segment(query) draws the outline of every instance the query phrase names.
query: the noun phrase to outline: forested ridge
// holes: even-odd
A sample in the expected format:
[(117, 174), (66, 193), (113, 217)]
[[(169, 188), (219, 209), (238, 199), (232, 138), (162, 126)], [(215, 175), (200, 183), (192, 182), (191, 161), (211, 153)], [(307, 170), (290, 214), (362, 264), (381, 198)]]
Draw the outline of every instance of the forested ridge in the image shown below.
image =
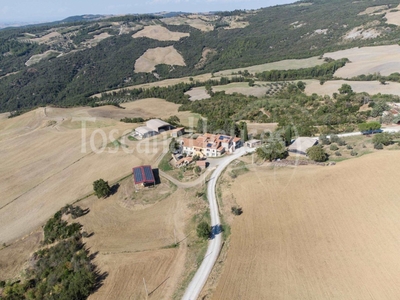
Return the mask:
[[(203, 32), (187, 25), (165, 25), (161, 16), (124, 16), (103, 20), (84, 22), (77, 18), (71, 18), (71, 23), (49, 24), (0, 30), (0, 112), (28, 109), (43, 105), (53, 104), (62, 106), (85, 105), (91, 102), (90, 95), (117, 88), (169, 78), (194, 75), (292, 58), (303, 58), (322, 54), (325, 52), (357, 46), (398, 43), (400, 30), (395, 26), (386, 24), (382, 15), (357, 15), (368, 7), (382, 5), (394, 8), (399, 4), (395, 1), (372, 0), (356, 2), (341, 0), (334, 1), (320, 0), (313, 0), (309, 6), (299, 2), (294, 5), (286, 5), (267, 8), (248, 13), (241, 11), (218, 14), (239, 16), (250, 24), (246, 27), (226, 30), (223, 25), (215, 21), (215, 29), (209, 32)], [(173, 46), (181, 53), (187, 66), (175, 66), (159, 65), (156, 69), (157, 77), (150, 73), (134, 73), (134, 62), (150, 48)], [(118, 28), (111, 27), (110, 22), (119, 22), (123, 25), (145, 24), (159, 24), (173, 31), (190, 33), (190, 37), (184, 38), (177, 42), (169, 41), (164, 42), (146, 38), (132, 39), (132, 32), (120, 35)], [(373, 22), (376, 29), (384, 32), (378, 38), (364, 40), (360, 39), (344, 41), (343, 36), (353, 28)], [(30, 41), (28, 34), (40, 38), (54, 28), (64, 37), (65, 43), (44, 44)], [(48, 50), (59, 51), (63, 53), (60, 57), (45, 59), (31, 66), (26, 66), (25, 62), (33, 55), (43, 53)], [(95, 46), (86, 48), (82, 46), (88, 39), (99, 33), (108, 33), (112, 36), (101, 41)], [(202, 67), (196, 67), (202, 56), (202, 51), (206, 48), (213, 49), (214, 53)], [(326, 34), (314, 34), (318, 30), (326, 29)]]

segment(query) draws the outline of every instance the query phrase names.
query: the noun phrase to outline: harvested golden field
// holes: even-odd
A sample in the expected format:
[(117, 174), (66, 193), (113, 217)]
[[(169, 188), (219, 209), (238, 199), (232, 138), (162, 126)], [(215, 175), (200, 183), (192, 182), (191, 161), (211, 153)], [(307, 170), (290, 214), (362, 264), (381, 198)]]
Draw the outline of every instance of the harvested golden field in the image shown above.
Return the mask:
[(276, 70), (282, 70), (295, 69), (306, 68), (315, 66), (323, 64), (325, 62), (317, 57), (312, 57), (305, 59), (292, 59), (269, 63), (242, 68), (235, 69), (231, 69), (218, 72), (215, 73), (216, 76), (225, 76), (230, 75), (233, 73), (238, 73), (239, 71), (243, 72), (245, 70), (252, 74), (253, 74), (265, 71)]
[(214, 92), (225, 91), (227, 95), (228, 94), (231, 94), (238, 93), (249, 96), (261, 97), (264, 96), (269, 89), (265, 84), (266, 83), (262, 84), (260, 82), (256, 83), (256, 85), (251, 87), (247, 82), (239, 82), (235, 83), (231, 83), (226, 85), (214, 86), (212, 88)]
[(351, 63), (348, 63), (343, 67), (337, 70), (334, 75), (338, 77), (349, 78), (363, 74), (367, 75), (370, 74), (379, 73), (386, 76), (396, 72), (400, 72), (400, 47), (397, 45), (390, 45), (388, 46), (379, 46), (371, 47), (353, 48), (330, 53), (325, 53), (323, 56), (335, 59), (348, 58)]
[(143, 29), (136, 33), (131, 36), (135, 38), (145, 37), (161, 41), (179, 41), (181, 38), (190, 36), (190, 34), (188, 33), (177, 32), (173, 32), (164, 27), (160, 25), (153, 25), (149, 26), (145, 26)]
[(377, 81), (353, 81), (337, 80), (327, 81), (322, 86), (318, 80), (304, 80), (306, 83), (306, 88), (305, 90), (306, 94), (310, 95), (314, 93), (321, 95), (330, 95), (330, 96), (334, 93), (338, 93), (338, 89), (344, 84), (348, 84), (352, 87), (353, 91), (358, 93), (365, 92), (369, 93), (370, 95), (379, 94), (377, 93), (387, 94), (400, 95), (400, 83), (394, 82), (388, 82), (384, 85)]
[[(206, 73), (206, 74), (199, 75), (191, 77), (187, 77), (168, 79), (155, 82), (148, 83), (136, 85), (119, 89), (108, 91), (105, 93), (109, 94), (113, 92), (118, 92), (122, 90), (129, 90), (142, 88), (161, 87), (167, 87), (173, 85), (175, 85), (181, 83), (190, 83), (192, 77), (194, 81), (206, 81), (212, 78), (211, 74), (210, 73)], [(96, 94), (92, 95), (92, 97), (101, 97), (101, 93)], [(220, 78), (216, 78), (214, 79), (218, 79)]]
[(206, 32), (214, 30), (214, 25), (208, 21), (202, 20), (200, 16), (196, 16), (190, 17), (192, 16), (186, 17), (181, 16), (177, 17), (165, 18), (161, 21), (168, 25), (187, 25), (202, 31)]
[[(116, 194), (106, 199), (98, 199), (93, 196), (79, 203), (82, 208), (89, 208), (90, 212), (77, 220), (83, 225), (83, 230), (95, 234), (84, 241), (92, 253), (96, 253), (95, 263), (101, 271), (108, 274), (99, 290), (92, 295), (89, 299), (145, 299), (144, 278), (149, 292), (154, 299), (171, 299), (174, 292), (178, 286), (180, 277), (184, 269), (186, 250), (186, 245), (184, 244), (177, 248), (167, 248), (175, 242), (175, 235), (178, 242), (185, 237), (184, 231), (187, 214), (186, 192), (182, 190), (175, 191), (168, 189), (171, 194), (166, 194), (163, 185), (169, 185), (168, 181), (162, 180), (161, 186), (139, 192), (143, 194), (150, 193), (152, 197), (161, 196), (159, 200), (152, 204), (140, 203), (129, 205), (135, 196), (135, 192), (131, 176), (122, 182)], [(139, 200), (144, 198), (142, 194)]]
[(149, 49), (140, 57), (135, 61), (134, 72), (138, 73), (142, 72), (149, 73), (155, 70), (156, 65), (162, 64), (171, 65), (186, 66), (185, 62), (181, 54), (172, 46), (166, 47), (158, 47), (153, 49)]
[[(87, 107), (70, 109), (40, 108), (11, 119), (0, 119), (0, 154), (2, 161), (0, 168), (0, 191), (2, 195), (0, 202), (0, 244), (5, 243), (9, 244), (33, 231), (63, 206), (92, 192), (92, 182), (100, 178), (113, 182), (130, 173), (133, 166), (144, 163), (150, 164), (155, 162), (162, 150), (162, 143), (131, 142), (127, 138), (121, 141), (122, 146), (111, 144), (119, 137), (132, 131), (135, 124), (122, 123), (105, 117), (99, 117), (100, 113), (104, 114), (107, 107), (93, 108)], [(82, 124), (79, 118), (93, 118), (86, 122), (86, 134), (83, 136)], [(108, 107), (111, 112), (116, 110), (112, 107)]]
[(39, 229), (30, 235), (7, 247), (2, 249), (2, 246), (0, 246), (0, 280), (5, 280), (16, 278), (20, 278), (21, 272), (23, 267), (28, 267), (29, 264), (28, 259), (35, 251), (37, 251), (43, 238), (43, 232)]
[(231, 240), (225, 265), (219, 282), (212, 298), (217, 299), (399, 299), (400, 240), (397, 235), (400, 230), (400, 210), (398, 178), (400, 174), (397, 162), (400, 158), (400, 151), (384, 151), (345, 161), (331, 167), (308, 166), (293, 168), (272, 168), (258, 167), (240, 177), (230, 189), (232, 196), (243, 209), (243, 215), (235, 218), (231, 230)]
[(400, 26), (400, 5), (399, 5), (392, 11), (387, 12), (385, 16), (386, 20), (387, 19), (386, 23), (395, 25)]

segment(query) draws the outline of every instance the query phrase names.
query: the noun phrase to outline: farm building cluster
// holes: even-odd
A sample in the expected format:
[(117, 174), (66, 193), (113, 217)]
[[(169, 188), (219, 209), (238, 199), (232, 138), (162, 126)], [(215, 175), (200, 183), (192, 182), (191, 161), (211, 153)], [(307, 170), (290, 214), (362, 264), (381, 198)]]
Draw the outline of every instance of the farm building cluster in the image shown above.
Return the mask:
[(242, 146), (241, 138), (224, 135), (217, 135), (206, 133), (194, 139), (182, 138), (182, 152), (189, 156), (197, 156), (201, 158), (210, 157), (218, 157), (225, 153), (232, 153), (238, 148)]

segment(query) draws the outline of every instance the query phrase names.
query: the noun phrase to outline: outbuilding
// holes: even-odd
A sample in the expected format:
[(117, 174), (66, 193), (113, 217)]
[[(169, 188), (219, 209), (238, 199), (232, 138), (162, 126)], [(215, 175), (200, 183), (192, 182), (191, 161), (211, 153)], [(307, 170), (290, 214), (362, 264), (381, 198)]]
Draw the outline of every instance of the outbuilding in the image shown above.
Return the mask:
[(304, 137), (299, 137), (288, 147), (288, 151), (294, 153), (305, 155), (307, 154), (307, 150), (318, 143), (318, 138)]
[(133, 176), (135, 185), (137, 186), (139, 185), (145, 187), (150, 186), (154, 186), (155, 184), (155, 178), (153, 172), (153, 171), (150, 165), (143, 165), (145, 166), (140, 166), (133, 168)]
[(152, 119), (146, 122), (146, 126), (154, 131), (159, 133), (164, 131), (168, 131), (174, 128), (173, 127), (173, 126), (168, 123), (163, 121), (159, 119)]
[(245, 145), (250, 148), (255, 148), (261, 146), (261, 140), (253, 139), (251, 140), (247, 141), (246, 140)]
[(137, 127), (135, 130), (135, 136), (136, 136), (141, 139), (141, 138), (145, 138), (153, 136), (158, 134), (159, 133), (153, 130), (153, 129), (146, 126), (140, 126), (142, 127)]

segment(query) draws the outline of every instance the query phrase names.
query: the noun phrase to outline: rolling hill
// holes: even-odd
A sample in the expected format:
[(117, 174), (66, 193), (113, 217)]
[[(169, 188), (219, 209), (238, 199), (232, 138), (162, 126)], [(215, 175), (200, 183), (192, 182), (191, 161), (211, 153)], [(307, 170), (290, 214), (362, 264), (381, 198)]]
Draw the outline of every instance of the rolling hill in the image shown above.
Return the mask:
[[(183, 14), (131, 15), (114, 17), (98, 16), (80, 16), (54, 23), (5, 29), (0, 31), (0, 112), (28, 109), (49, 104), (61, 106), (85, 105), (93, 101), (88, 96), (108, 90), (164, 79), (190, 76), (292, 58), (303, 58), (321, 55), (325, 52), (346, 49), (356, 46), (398, 44), (400, 30), (396, 23), (398, 1), (373, 0), (352, 2), (341, 0), (335, 1), (313, 0), (249, 11), (220, 12), (203, 14)], [(144, 59), (147, 67), (135, 69), (136, 62)], [(154, 54), (150, 57), (143, 56), (149, 51)], [(152, 59), (157, 53), (161, 53), (157, 59)]]

